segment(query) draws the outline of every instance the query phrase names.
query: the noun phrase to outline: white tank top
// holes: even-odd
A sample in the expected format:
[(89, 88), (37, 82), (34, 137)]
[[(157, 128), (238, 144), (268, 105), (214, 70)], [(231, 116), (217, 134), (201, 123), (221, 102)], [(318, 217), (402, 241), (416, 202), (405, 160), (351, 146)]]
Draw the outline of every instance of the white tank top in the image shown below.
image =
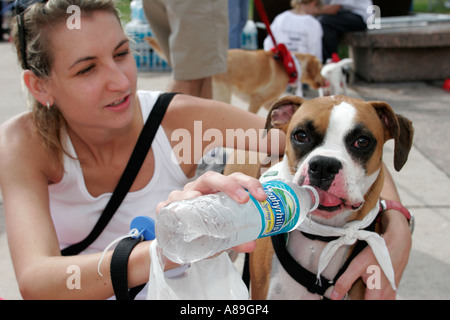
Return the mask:
[[(181, 190), (189, 180), (176, 162), (173, 153), (169, 140), (161, 126), (160, 126), (154, 139), (152, 146), (155, 162), (154, 175), (145, 187), (137, 191), (129, 192), (111, 220), (99, 237), (82, 253), (90, 253), (103, 251), (108, 244), (119, 237), (128, 234), (131, 221), (134, 217), (145, 215), (150, 216), (154, 220), (156, 216), (155, 209), (158, 203), (167, 199), (169, 193), (174, 190)], [(102, 213), (112, 194), (108, 193), (95, 197), (91, 196), (86, 188), (81, 168), (79, 161), (64, 154), (64, 176), (60, 182), (49, 186), (50, 206), (51, 213), (59, 241), (61, 249), (84, 239), (91, 231)], [(145, 122), (161, 92), (138, 91), (142, 114)], [(65, 133), (66, 146), (68, 153), (76, 157), (76, 153), (69, 137)]]

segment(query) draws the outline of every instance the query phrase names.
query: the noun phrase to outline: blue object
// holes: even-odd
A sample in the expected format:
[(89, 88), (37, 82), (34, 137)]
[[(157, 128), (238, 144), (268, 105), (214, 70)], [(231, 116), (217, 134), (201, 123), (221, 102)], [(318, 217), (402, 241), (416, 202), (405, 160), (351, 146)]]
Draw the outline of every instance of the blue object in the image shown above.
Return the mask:
[(135, 218), (131, 222), (130, 226), (130, 230), (135, 229), (137, 229), (144, 238), (146, 241), (155, 239), (155, 221), (149, 217), (147, 216), (139, 216)]

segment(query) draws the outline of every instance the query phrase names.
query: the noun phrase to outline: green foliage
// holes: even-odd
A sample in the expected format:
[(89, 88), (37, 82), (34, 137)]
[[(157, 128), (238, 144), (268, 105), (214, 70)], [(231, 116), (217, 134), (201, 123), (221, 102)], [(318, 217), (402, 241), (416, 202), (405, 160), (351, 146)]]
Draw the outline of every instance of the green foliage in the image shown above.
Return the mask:
[(414, 12), (422, 12), (439, 13), (443, 13), (450, 14), (450, 8), (446, 8), (445, 5), (446, 0), (434, 0), (430, 1), (428, 0), (414, 0), (413, 5)]
[(131, 0), (116, 0), (116, 5), (118, 9), (121, 13), (121, 19), (124, 24), (130, 21), (131, 20), (131, 16), (130, 7)]

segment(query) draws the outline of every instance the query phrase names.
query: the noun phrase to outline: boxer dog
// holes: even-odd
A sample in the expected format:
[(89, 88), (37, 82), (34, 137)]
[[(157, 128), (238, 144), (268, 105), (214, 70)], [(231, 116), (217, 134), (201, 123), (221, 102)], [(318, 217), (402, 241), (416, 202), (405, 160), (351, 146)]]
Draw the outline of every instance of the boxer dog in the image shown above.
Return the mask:
[[(288, 96), (274, 104), (268, 115), (266, 129), (277, 128), (286, 133), (286, 149), (283, 159), (260, 177), (262, 182), (271, 179), (289, 180), (299, 185), (311, 185), (317, 190), (320, 201), (317, 210), (310, 212), (299, 228), (285, 235), (259, 239), (255, 250), (250, 256), (249, 267), (252, 299), (319, 299), (329, 297), (334, 282), (345, 269), (351, 258), (357, 255), (367, 243), (371, 246), (383, 271), (395, 290), (393, 269), (384, 241), (378, 234), (377, 217), (380, 210), (380, 194), (384, 180), (382, 156), (384, 142), (395, 139), (394, 167), (398, 172), (405, 163), (412, 145), (413, 129), (411, 122), (403, 116), (395, 114), (387, 103), (375, 101), (368, 102), (343, 96), (322, 97), (307, 101), (295, 96)], [(349, 299), (362, 299), (366, 287), (360, 278), (349, 292)], [(227, 168), (226, 174), (234, 170)]]
[(354, 60), (347, 58), (336, 62), (332, 62), (325, 64), (321, 70), (321, 74), (324, 79), (324, 83), (323, 87), (319, 88), (319, 96), (340, 95), (340, 94), (347, 95), (347, 76), (343, 69), (349, 68), (352, 64)]

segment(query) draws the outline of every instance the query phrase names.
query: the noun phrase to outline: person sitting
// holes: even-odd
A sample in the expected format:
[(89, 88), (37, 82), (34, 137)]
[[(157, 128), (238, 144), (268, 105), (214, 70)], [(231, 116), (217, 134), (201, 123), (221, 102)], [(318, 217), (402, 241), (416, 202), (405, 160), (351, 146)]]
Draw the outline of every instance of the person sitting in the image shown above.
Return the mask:
[(367, 11), (372, 5), (372, 0), (323, 0), (323, 5), (317, 14), (317, 18), (321, 24), (323, 29), (322, 47), (323, 53), (323, 62), (325, 63), (331, 58), (333, 53), (337, 53), (339, 38), (344, 32), (351, 31), (362, 31), (367, 29), (367, 20), (370, 15)]

